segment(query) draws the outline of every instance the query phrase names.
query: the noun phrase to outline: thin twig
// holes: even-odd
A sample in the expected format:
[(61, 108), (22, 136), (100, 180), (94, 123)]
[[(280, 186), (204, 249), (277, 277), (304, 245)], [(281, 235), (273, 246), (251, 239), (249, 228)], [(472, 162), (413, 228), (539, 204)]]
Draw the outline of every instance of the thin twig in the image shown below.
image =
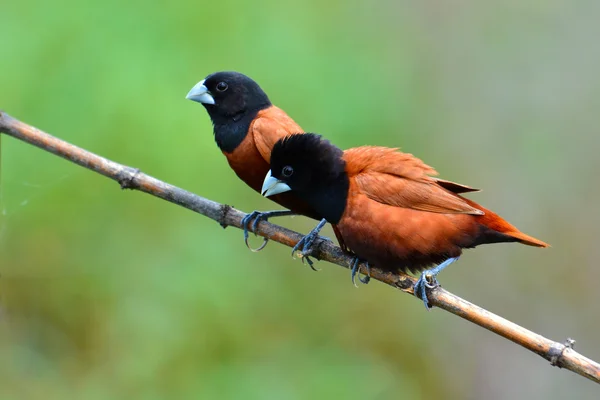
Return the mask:
[[(94, 154), (50, 135), (0, 112), (0, 133), (4, 133), (71, 161), (79, 165), (97, 172), (120, 183), (122, 188), (139, 190), (189, 209), (215, 220), (223, 227), (230, 226), (241, 228), (241, 220), (246, 214), (229, 206), (209, 200), (144, 174), (137, 169), (120, 164)], [(563, 344), (550, 340), (475, 305), (439, 287), (432, 290), (429, 294), (430, 303), (512, 341), (550, 361), (552, 365), (568, 369), (595, 382), (600, 383), (600, 365), (573, 350), (573, 340), (569, 339)], [(301, 238), (301, 234), (267, 222), (261, 222), (258, 226), (257, 234), (290, 247), (294, 246)], [(319, 239), (314, 257), (347, 268), (351, 265), (352, 258), (329, 240)], [(406, 293), (413, 294), (413, 287), (416, 281), (413, 277), (403, 274), (395, 274), (371, 267), (371, 278), (385, 283)]]

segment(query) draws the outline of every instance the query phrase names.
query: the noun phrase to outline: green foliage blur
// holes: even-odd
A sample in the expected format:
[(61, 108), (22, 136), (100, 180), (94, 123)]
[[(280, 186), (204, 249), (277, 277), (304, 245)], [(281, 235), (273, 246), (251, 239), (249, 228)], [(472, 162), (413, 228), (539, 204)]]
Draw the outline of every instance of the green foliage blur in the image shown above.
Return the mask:
[[(574, 337), (582, 354), (600, 360), (599, 261), (600, 216), (598, 111), (600, 106), (599, 1), (430, 1), (327, 2), (311, 0), (299, 3), (213, 1), (158, 2), (5, 0), (0, 3), (0, 109), (72, 143), (219, 202), (247, 210), (275, 208), (237, 179), (214, 143), (209, 119), (201, 105), (184, 99), (187, 91), (207, 74), (220, 70), (237, 70), (254, 78), (277, 104), (309, 131), (324, 134), (343, 149), (368, 143), (403, 148), (440, 170), (442, 177), (485, 189), (470, 197), (497, 211), (524, 231), (554, 245), (547, 251), (518, 245), (485, 246), (468, 252), (439, 277), (444, 287), (473, 302), (554, 340)], [(427, 313), (420, 302), (376, 282), (354, 289), (347, 270), (321, 263), (318, 274), (290, 257), (289, 249), (272, 243), (259, 254), (246, 250), (239, 229), (221, 229), (215, 222), (140, 192), (121, 191), (113, 181), (8, 137), (1, 137), (0, 194), (0, 399), (7, 399), (451, 399), (533, 399), (598, 398), (597, 385), (569, 372), (550, 367), (546, 361), (488, 332), (437, 309)], [(298, 217), (273, 221), (307, 232), (315, 222)]]

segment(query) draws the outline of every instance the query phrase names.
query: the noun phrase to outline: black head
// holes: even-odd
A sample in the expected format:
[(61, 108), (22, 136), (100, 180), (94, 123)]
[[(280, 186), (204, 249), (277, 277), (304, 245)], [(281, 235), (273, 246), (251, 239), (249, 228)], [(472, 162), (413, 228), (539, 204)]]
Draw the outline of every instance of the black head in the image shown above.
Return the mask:
[(213, 123), (215, 136), (217, 143), (222, 150), (229, 152), (234, 150), (244, 138), (251, 122), (259, 111), (271, 106), (271, 102), (266, 94), (255, 81), (240, 73), (228, 71), (226, 72), (217, 72), (207, 76), (204, 80), (200, 81), (191, 89), (185, 98), (201, 103), (206, 109)]
[(310, 191), (319, 186), (326, 185), (335, 180), (341, 175), (345, 173), (345, 163), (342, 158), (343, 154), (341, 150), (319, 135), (311, 133), (294, 134), (281, 139), (274, 145), (271, 155), (271, 170), (272, 176), (286, 183), (293, 190), (297, 192)]
[[(268, 195), (290, 190), (306, 201), (325, 218), (332, 223), (337, 223), (341, 217), (345, 208), (349, 185), (348, 179), (343, 158), (343, 151), (318, 135), (310, 133), (290, 135), (280, 140), (274, 145), (271, 155), (271, 170), (263, 187), (263, 194)], [(270, 191), (267, 186), (272, 186)]]
[(225, 72), (217, 72), (209, 75), (193, 87), (188, 94), (186, 98), (203, 104), (212, 118), (234, 119), (241, 114), (266, 108), (271, 105), (269, 98), (256, 82), (241, 73), (227, 71)]

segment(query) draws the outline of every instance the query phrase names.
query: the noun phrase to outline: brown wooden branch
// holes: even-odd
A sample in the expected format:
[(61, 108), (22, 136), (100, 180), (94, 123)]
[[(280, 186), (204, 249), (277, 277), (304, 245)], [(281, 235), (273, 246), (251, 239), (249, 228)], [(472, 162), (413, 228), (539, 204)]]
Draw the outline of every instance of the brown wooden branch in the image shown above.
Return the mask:
[[(215, 220), (223, 227), (233, 226), (241, 229), (241, 220), (246, 214), (229, 206), (209, 200), (164, 182), (145, 174), (134, 168), (117, 163), (70, 144), (0, 112), (0, 132), (38, 147), (119, 182), (122, 188), (138, 190), (179, 205)], [(573, 350), (573, 342), (570, 338), (563, 344), (555, 342), (477, 306), (439, 287), (429, 291), (430, 303), (510, 340), (550, 361), (552, 365), (568, 369), (600, 384), (600, 365)], [(328, 240), (318, 239), (314, 257), (349, 269), (352, 258)], [(257, 234), (290, 247), (294, 246), (301, 238), (301, 234), (267, 222), (261, 222), (258, 226)], [(413, 277), (403, 274), (394, 274), (371, 267), (371, 278), (382, 282), (409, 294), (414, 294), (412, 289), (416, 281)]]

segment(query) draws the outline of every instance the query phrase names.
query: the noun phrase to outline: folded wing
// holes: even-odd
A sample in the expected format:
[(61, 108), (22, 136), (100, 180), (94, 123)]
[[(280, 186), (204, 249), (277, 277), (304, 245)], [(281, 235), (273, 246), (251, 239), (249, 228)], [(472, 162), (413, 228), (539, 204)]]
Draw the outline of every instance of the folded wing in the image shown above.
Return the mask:
[(456, 194), (478, 190), (452, 182), (438, 179), (431, 176), (438, 174), (435, 170), (411, 154), (401, 152), (396, 149), (381, 147), (364, 146), (358, 148), (347, 150), (344, 155), (349, 176), (354, 179), (363, 193), (371, 199), (384, 204), (423, 211), (439, 213), (483, 215), (484, 212), (472, 206)]

